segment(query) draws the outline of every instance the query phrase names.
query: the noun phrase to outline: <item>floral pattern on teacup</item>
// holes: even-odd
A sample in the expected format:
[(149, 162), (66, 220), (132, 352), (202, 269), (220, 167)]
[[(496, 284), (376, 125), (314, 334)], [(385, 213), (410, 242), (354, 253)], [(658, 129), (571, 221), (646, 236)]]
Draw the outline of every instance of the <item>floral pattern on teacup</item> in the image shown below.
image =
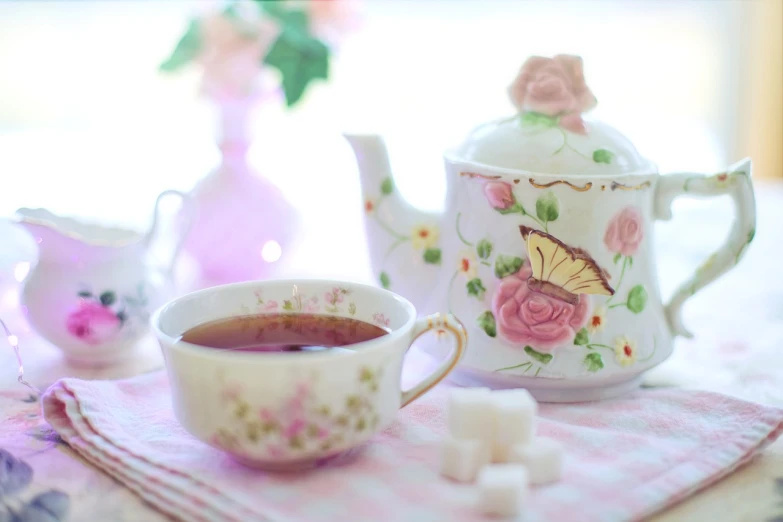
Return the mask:
[(375, 429), (381, 420), (375, 408), (375, 400), (384, 370), (383, 366), (372, 368), (364, 366), (359, 370), (354, 392), (344, 396), (338, 404), (330, 404), (323, 401), (313, 388), (312, 380), (300, 382), (277, 406), (258, 406), (238, 384), (225, 385), (221, 395), (232, 417), (230, 425), (218, 429), (211, 438), (211, 444), (226, 451), (249, 454), (253, 458), (273, 460), (295, 458), (305, 458), (309, 455), (336, 452), (351, 445), (353, 441), (366, 437), (367, 433)]

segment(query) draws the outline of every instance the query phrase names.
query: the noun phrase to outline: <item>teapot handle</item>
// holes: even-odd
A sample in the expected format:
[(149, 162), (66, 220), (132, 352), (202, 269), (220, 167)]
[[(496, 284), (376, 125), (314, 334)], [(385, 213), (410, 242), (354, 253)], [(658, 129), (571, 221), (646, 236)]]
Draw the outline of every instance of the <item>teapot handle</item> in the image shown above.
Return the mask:
[(711, 196), (730, 195), (735, 207), (735, 216), (727, 239), (721, 247), (716, 251), (697, 269), (693, 276), (679, 287), (665, 308), (665, 314), (672, 334), (690, 338), (694, 337), (683, 325), (681, 314), (682, 306), (688, 298), (735, 266), (744, 254), (754, 237), (756, 228), (756, 207), (751, 178), (751, 160), (747, 158), (728, 168), (726, 172), (710, 175), (694, 173), (680, 173), (661, 176), (658, 180), (654, 203), (656, 219), (667, 220), (672, 218), (671, 205), (674, 199), (682, 195), (701, 196)]
[(180, 213), (183, 218), (174, 250), (164, 270), (167, 281), (172, 278), (175, 263), (183, 247), (194, 221), (195, 215), (195, 203), (192, 197), (185, 193), (175, 190), (167, 190), (160, 193), (156, 199), (152, 224), (144, 240), (145, 247), (149, 247), (157, 233), (161, 216), (160, 209), (162, 200), (168, 196), (178, 196), (182, 201), (182, 209)]

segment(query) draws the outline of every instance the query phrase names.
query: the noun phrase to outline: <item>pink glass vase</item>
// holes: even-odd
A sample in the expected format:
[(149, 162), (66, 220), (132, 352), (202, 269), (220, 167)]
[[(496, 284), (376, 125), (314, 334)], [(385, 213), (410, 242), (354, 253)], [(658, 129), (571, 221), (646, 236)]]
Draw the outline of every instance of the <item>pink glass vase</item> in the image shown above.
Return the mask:
[(184, 248), (198, 267), (201, 286), (207, 286), (270, 277), (290, 253), (294, 233), (298, 226), (298, 214), (275, 185), (255, 172), (245, 159), (251, 142), (248, 123), (254, 108), (261, 98), (255, 96), (222, 98), (214, 101), (219, 115), (219, 136), (218, 143), (222, 158), (220, 166), (199, 182), (191, 193), (197, 205), (198, 215)]

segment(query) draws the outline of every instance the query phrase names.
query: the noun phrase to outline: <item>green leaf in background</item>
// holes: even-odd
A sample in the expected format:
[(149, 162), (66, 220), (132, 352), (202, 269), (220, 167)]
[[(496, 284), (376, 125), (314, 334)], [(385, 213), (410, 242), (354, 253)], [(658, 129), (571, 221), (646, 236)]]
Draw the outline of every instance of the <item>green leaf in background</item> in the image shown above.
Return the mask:
[(547, 115), (531, 111), (522, 113), (521, 118), (522, 124), (526, 126), (534, 126), (553, 127), (558, 124), (558, 119)]
[(469, 295), (478, 297), (479, 299), (482, 298), (486, 290), (480, 278), (475, 278), (467, 282), (467, 291)]
[(526, 353), (531, 357), (542, 364), (548, 364), (554, 357), (550, 354), (546, 354), (539, 352), (535, 350), (530, 346), (526, 346), (524, 349), (525, 353)]
[(618, 253), (614, 256), (613, 260), (614, 264), (617, 264), (622, 257), (622, 254), (620, 253)]
[(268, 7), (266, 3), (262, 3), (262, 8), (268, 13), (280, 21), (282, 28), (281, 32), (264, 59), (264, 63), (278, 69), (282, 76), (282, 83), (287, 105), (291, 107), (299, 101), (310, 83), (317, 79), (327, 79), (329, 66), (329, 50), (327, 46), (311, 35), (307, 13), (303, 10), (287, 10), (272, 2)]
[(491, 311), (486, 311), (477, 318), (477, 322), (479, 326), (483, 329), (488, 336), (493, 338), (496, 337), (497, 332), (496, 329), (496, 323), (495, 318)]
[(644, 310), (648, 297), (646, 289), (641, 285), (636, 285), (629, 291), (627, 302), (627, 306), (630, 311), (637, 314)]
[(78, 296), (84, 298), (88, 298), (92, 297), (92, 293), (90, 291), (86, 290), (83, 290), (78, 292)]
[(593, 153), (592, 157), (594, 162), (599, 163), (610, 164), (614, 156), (614, 155), (611, 151), (604, 149), (596, 149)]
[(441, 260), (441, 255), (442, 253), (440, 248), (429, 248), (424, 251), (423, 257), (424, 261), (428, 264), (440, 264)]
[(536, 200), (536, 214), (539, 219), (544, 222), (548, 222), (555, 221), (559, 215), (559, 201), (552, 191), (547, 191)]
[(488, 259), (492, 252), (493, 246), (491, 242), (487, 239), (483, 239), (478, 242), (476, 249), (477, 254), (480, 259)]
[(394, 192), (394, 183), (392, 178), (391, 178), (386, 177), (383, 181), (381, 185), (381, 193), (385, 195), (388, 195)]
[(379, 276), (379, 280), (381, 284), (381, 286), (385, 289), (389, 289), (390, 287), (390, 279), (387, 273), (385, 272), (381, 272)]
[(574, 345), (582, 346), (589, 344), (589, 338), (587, 329), (583, 327), (577, 333), (574, 339)]
[(601, 353), (593, 352), (586, 355), (585, 359), (583, 361), (588, 371), (592, 372), (596, 372), (604, 368), (604, 364), (602, 360)]
[(507, 276), (514, 274), (519, 271), (524, 261), (521, 257), (502, 255), (502, 254), (497, 257), (495, 264), (495, 274), (497, 278), (501, 279)]
[(189, 25), (186, 31), (180, 39), (172, 53), (164, 62), (160, 64), (159, 69), (164, 72), (172, 72), (177, 70), (186, 65), (196, 58), (201, 49), (202, 44), (200, 27), (196, 20), (192, 20)]

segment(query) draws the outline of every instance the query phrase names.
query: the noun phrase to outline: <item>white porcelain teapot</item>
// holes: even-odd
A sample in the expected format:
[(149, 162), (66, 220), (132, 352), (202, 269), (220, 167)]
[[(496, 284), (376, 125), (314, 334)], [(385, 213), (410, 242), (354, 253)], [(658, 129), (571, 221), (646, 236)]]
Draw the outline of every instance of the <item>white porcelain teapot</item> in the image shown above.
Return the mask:
[[(438, 215), (421, 213), (406, 203), (395, 190), (384, 143), (379, 136), (359, 135), (346, 136), (357, 155), (363, 191), (370, 256), (380, 284), (410, 298), (424, 314), (437, 309), (449, 310), (463, 322), (469, 333), (469, 348), (458, 370), (458, 382), (503, 387), (526, 387), (541, 401), (581, 401), (618, 395), (638, 386), (642, 373), (670, 356), (674, 336), (691, 336), (682, 323), (679, 311), (687, 298), (737, 264), (755, 234), (755, 206), (748, 158), (717, 174), (683, 173), (660, 175), (655, 164), (642, 157), (625, 137), (604, 123), (583, 120), (583, 114), (597, 103), (584, 81), (582, 60), (578, 56), (560, 55), (553, 58), (531, 57), (526, 61), (508, 92), (518, 112), (509, 118), (481, 125), (459, 146), (445, 153), (448, 183), (445, 213)], [(665, 304), (660, 297), (652, 238), (654, 221), (671, 218), (670, 205), (677, 196), (713, 196), (730, 194), (737, 211), (726, 241)], [(424, 349), (441, 358), (449, 346), (431, 342)]]

